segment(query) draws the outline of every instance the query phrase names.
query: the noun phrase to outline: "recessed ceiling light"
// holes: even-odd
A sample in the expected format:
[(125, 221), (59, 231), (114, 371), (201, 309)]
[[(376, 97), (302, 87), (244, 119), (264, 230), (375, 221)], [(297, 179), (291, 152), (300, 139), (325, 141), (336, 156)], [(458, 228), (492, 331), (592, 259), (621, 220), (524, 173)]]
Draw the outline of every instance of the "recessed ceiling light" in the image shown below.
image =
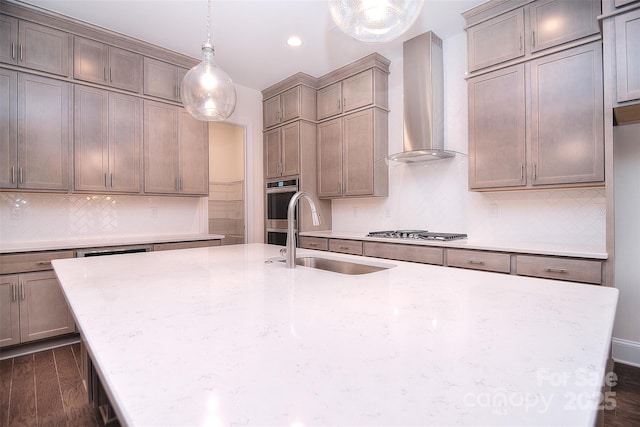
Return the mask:
[(296, 36), (292, 36), (287, 40), (287, 44), (290, 46), (294, 47), (298, 47), (302, 45), (302, 41), (300, 37)]

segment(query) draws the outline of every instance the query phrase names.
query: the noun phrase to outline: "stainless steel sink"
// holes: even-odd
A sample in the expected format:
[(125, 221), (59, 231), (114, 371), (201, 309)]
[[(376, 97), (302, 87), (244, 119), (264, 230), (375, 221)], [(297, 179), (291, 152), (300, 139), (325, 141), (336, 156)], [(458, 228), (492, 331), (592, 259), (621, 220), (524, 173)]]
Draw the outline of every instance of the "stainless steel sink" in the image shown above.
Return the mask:
[(388, 265), (384, 266), (364, 264), (326, 258), (316, 257), (299, 257), (295, 259), (296, 265), (306, 267), (319, 269), (343, 274), (354, 275), (366, 274), (388, 269), (389, 268), (393, 267), (393, 265)]

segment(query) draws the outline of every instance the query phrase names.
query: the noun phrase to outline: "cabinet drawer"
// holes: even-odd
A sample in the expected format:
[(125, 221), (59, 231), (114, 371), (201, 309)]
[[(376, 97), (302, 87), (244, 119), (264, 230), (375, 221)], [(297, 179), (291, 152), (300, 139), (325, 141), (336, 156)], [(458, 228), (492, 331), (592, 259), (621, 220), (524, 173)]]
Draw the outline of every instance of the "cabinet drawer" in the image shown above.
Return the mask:
[(363, 242), (359, 241), (346, 240), (336, 239), (329, 239), (329, 250), (332, 252), (336, 252), (357, 255), (363, 255)]
[(447, 264), (451, 267), (458, 267), (479, 270), (506, 273), (510, 273), (510, 255), (505, 253), (497, 253), (477, 251), (465, 250), (447, 249)]
[(221, 240), (206, 240), (204, 241), (199, 241), (177, 242), (159, 243), (153, 245), (153, 251), (174, 250), (179, 249), (200, 248), (204, 247), (221, 246)]
[(441, 248), (413, 245), (395, 244), (372, 242), (364, 242), (364, 255), (374, 257), (406, 261), (429, 264), (443, 265), (443, 249)]
[(328, 239), (324, 238), (313, 237), (307, 236), (300, 236), (299, 243), (300, 248), (312, 249), (319, 250), (327, 251), (329, 248), (329, 243)]
[(531, 256), (517, 255), (517, 274), (521, 275), (572, 281), (597, 284), (601, 284), (602, 269), (602, 262), (594, 260), (585, 260), (538, 256)]
[(0, 255), (0, 274), (8, 274), (28, 272), (50, 270), (52, 270), (51, 261), (55, 259), (74, 258), (74, 252), (70, 250), (68, 251), (49, 251), (25, 253)]

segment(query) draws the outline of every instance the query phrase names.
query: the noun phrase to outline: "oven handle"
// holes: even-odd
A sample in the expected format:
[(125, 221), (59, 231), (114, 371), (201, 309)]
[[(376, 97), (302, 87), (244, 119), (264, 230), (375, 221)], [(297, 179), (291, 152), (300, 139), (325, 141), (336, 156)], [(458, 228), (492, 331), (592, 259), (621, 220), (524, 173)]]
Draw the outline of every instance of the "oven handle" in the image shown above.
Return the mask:
[(298, 191), (298, 187), (294, 186), (285, 186), (281, 187), (267, 188), (266, 191), (267, 194), (280, 193), (285, 193), (290, 192), (295, 193)]

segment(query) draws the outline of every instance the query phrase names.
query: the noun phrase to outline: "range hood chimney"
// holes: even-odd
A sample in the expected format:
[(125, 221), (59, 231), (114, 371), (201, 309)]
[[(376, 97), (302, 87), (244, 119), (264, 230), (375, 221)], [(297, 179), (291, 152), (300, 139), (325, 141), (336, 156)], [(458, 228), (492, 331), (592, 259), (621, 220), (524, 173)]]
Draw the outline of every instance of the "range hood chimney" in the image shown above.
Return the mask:
[(443, 57), (442, 40), (430, 31), (404, 42), (403, 47), (403, 85), (404, 107), (404, 151), (387, 157), (388, 161), (411, 163), (454, 157), (456, 152), (444, 150), (444, 96)]

